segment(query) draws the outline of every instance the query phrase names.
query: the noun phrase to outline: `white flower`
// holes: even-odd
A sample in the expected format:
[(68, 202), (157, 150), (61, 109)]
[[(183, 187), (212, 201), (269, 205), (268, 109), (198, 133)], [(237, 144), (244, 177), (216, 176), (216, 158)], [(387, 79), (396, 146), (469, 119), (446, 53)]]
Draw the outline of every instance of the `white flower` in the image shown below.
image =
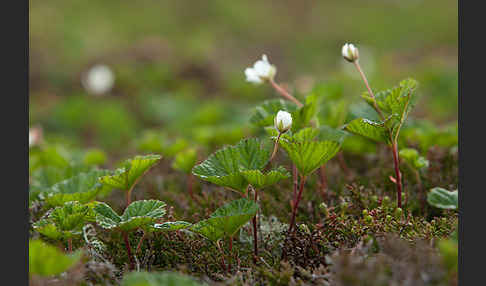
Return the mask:
[(42, 140), (42, 128), (40, 127), (32, 127), (34, 128), (29, 128), (29, 148), (36, 145), (40, 144)]
[(357, 48), (352, 44), (350, 44), (346, 43), (342, 48), (342, 55), (347, 61), (352, 62), (353, 62), (359, 58), (359, 53)]
[(280, 110), (275, 117), (274, 124), (275, 128), (280, 132), (278, 133), (284, 133), (290, 129), (292, 124), (292, 117), (290, 113), (285, 111)]
[(246, 80), (255, 84), (260, 84), (267, 80), (273, 79), (276, 73), (276, 67), (269, 63), (267, 56), (262, 54), (262, 60), (258, 60), (253, 67), (249, 67), (245, 69)]
[(115, 78), (113, 72), (108, 66), (104, 65), (96, 65), (89, 69), (86, 73), (82, 79), (82, 83), (85, 89), (90, 93), (96, 95), (101, 95), (108, 92), (113, 88)]

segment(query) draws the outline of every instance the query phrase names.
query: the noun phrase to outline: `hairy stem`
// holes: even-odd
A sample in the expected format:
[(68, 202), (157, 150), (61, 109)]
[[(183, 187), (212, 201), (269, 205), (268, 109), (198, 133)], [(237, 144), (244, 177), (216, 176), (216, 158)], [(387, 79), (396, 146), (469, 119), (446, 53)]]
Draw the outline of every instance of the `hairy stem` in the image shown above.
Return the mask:
[(294, 224), (295, 226), (295, 220), (299, 202), (300, 202), (302, 195), (306, 179), (306, 177), (305, 176), (301, 176), (300, 187), (299, 191), (297, 195), (296, 201), (294, 202), (294, 206), (293, 206), (291, 219), (288, 232), (290, 233), (292, 230), (292, 234), (295, 229)]
[(393, 142), (392, 146), (392, 150), (394, 162), (395, 176), (397, 188), (397, 206), (398, 208), (402, 208), (402, 184), (401, 173), (399, 167), (399, 157), (397, 145), (397, 142)]
[(362, 70), (358, 61), (359, 60), (356, 60), (353, 62), (361, 77), (370, 95), (373, 100), (373, 106), (377, 113), (378, 113), (382, 120), (385, 120), (385, 118), (383, 114), (379, 108), (378, 108), (374, 94), (363, 71)]
[(271, 84), (277, 92), (285, 98), (295, 103), (298, 107), (302, 107), (303, 105), (301, 102), (294, 97), (292, 95), (279, 85), (272, 79), (270, 79), (270, 82)]
[[(398, 132), (394, 139), (393, 136), (392, 130), (388, 130), (390, 137), (390, 141), (394, 143), (392, 143), (392, 150), (394, 162), (394, 166), (396, 179), (397, 193), (397, 205), (400, 209), (402, 206), (402, 201), (401, 203), (402, 197), (401, 198), (402, 191), (402, 183), (401, 174), (399, 168), (399, 157), (397, 147)], [(358, 59), (353, 62), (358, 71), (370, 95), (373, 100), (373, 106), (375, 110), (380, 116), (381, 120), (385, 121), (385, 117), (380, 109), (377, 104), (376, 99), (373, 93), (365, 75), (360, 66)]]
[(126, 247), (128, 257), (129, 257), (130, 266), (130, 270), (133, 270), (135, 265), (133, 259), (132, 253), (130, 245), (128, 238), (128, 234), (127, 232), (123, 232), (123, 236)]
[(71, 252), (72, 252), (72, 238), (69, 238), (68, 241), (68, 251)]

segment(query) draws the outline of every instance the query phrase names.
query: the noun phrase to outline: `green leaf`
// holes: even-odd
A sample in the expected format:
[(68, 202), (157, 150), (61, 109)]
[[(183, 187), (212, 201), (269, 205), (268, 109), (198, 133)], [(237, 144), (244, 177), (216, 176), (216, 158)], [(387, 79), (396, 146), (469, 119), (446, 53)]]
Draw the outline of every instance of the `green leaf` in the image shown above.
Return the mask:
[(350, 132), (354, 134), (360, 135), (369, 139), (379, 142), (384, 142), (389, 143), (390, 140), (388, 131), (384, 123), (381, 123), (362, 118), (358, 118), (350, 122), (345, 126), (345, 130)]
[(102, 228), (109, 229), (117, 228), (123, 231), (130, 231), (138, 228), (147, 229), (153, 228), (156, 221), (164, 216), (166, 212), (165, 207), (167, 206), (164, 202), (156, 200), (140, 200), (132, 203), (126, 208), (122, 216), (118, 216), (111, 207), (104, 203), (97, 204), (94, 208), (96, 214), (96, 221)]
[(401, 150), (400, 150), (399, 154), (400, 158), (407, 162), (410, 166), (416, 170), (420, 170), (421, 169), (429, 166), (429, 161), (425, 158), (419, 155), (418, 151), (412, 148), (406, 148)]
[(241, 140), (236, 146), (229, 146), (219, 150), (212, 154), (203, 162), (193, 168), (193, 174), (204, 180), (241, 192), (246, 190), (248, 183), (240, 172), (247, 170), (257, 170), (263, 168), (266, 164), (270, 156), (270, 149), (262, 142), (255, 138)]
[(457, 190), (453, 191), (449, 191), (445, 189), (438, 187), (434, 187), (436, 188), (431, 189), (429, 193), (427, 195), (427, 202), (431, 205), (438, 208), (445, 209), (457, 209), (458, 207), (458, 192)]
[(252, 170), (242, 171), (242, 174), (249, 183), (251, 185), (256, 189), (261, 189), (277, 183), (278, 182), (283, 179), (288, 179), (291, 175), (284, 167), (280, 166), (279, 167), (264, 174), (259, 170)]
[[(384, 114), (385, 118), (389, 118), (386, 123), (392, 132), (393, 138), (397, 138), (401, 128), (403, 125), (414, 105), (416, 100), (414, 93), (418, 85), (417, 81), (411, 79), (407, 79), (400, 82), (399, 86), (383, 91), (376, 93), (375, 97), (377, 105)], [(373, 105), (373, 100), (366, 92), (362, 97), (371, 105)]]
[(302, 141), (300, 136), (295, 136), (290, 139), (282, 138), (279, 143), (285, 150), (292, 161), (295, 164), (301, 175), (306, 176), (312, 173), (335, 155), (338, 151), (340, 147), (339, 143), (335, 141)]
[(294, 112), (291, 113), (293, 120), (291, 130), (295, 132), (296, 131), (307, 126), (310, 122), (312, 118), (316, 115), (317, 111), (317, 102), (318, 96), (315, 94), (306, 97), (306, 101), (303, 107), (300, 108)]
[(192, 277), (173, 272), (130, 272), (124, 276), (121, 285), (124, 286), (202, 286), (207, 284), (197, 282)]
[(121, 221), (121, 217), (109, 206), (105, 203), (99, 203), (93, 209), (96, 214), (96, 223), (102, 227), (106, 229), (110, 229), (115, 228), (118, 226)]
[(76, 201), (66, 203), (61, 207), (57, 207), (47, 216), (49, 217), (40, 220), (33, 225), (34, 229), (40, 233), (52, 239), (66, 239), (81, 235), (83, 226), (88, 222), (93, 220), (94, 216), (89, 205), (83, 205)]
[(187, 228), (191, 225), (193, 225), (191, 223), (183, 221), (177, 221), (173, 222), (167, 222), (160, 224), (156, 224), (155, 223), (154, 228), (158, 230), (169, 231), (178, 230)]
[(29, 240), (29, 276), (33, 274), (46, 277), (60, 274), (67, 270), (80, 261), (83, 252), (80, 250), (70, 255), (66, 255), (56, 247), (46, 244), (39, 240)]
[(181, 171), (185, 173), (191, 173), (192, 168), (193, 168), (196, 163), (197, 159), (197, 154), (196, 149), (192, 148), (185, 150), (178, 153), (177, 153), (173, 162), (172, 167), (177, 170)]
[(261, 127), (269, 126), (274, 124), (274, 118), (279, 110), (283, 110), (291, 113), (297, 110), (297, 106), (293, 103), (289, 101), (281, 99), (273, 99), (264, 101), (261, 105), (256, 107), (250, 119), (251, 123)]
[(45, 197), (46, 203), (50, 206), (60, 206), (69, 201), (78, 201), (81, 203), (86, 203), (95, 199), (96, 196), (101, 192), (109, 192), (113, 188), (109, 186), (104, 186), (99, 182), (99, 178), (110, 173), (108, 170), (93, 170), (86, 173), (80, 173), (75, 176), (55, 184), (45, 193)]
[(104, 176), (99, 179), (102, 184), (116, 188), (127, 191), (132, 189), (141, 177), (153, 166), (161, 159), (161, 155), (146, 155), (144, 156), (136, 156), (132, 159), (125, 161), (124, 167), (117, 169), (113, 175)]
[(255, 216), (258, 209), (258, 204), (251, 200), (244, 198), (242, 199), (236, 200), (219, 208), (207, 219), (197, 223), (188, 228), (191, 231), (199, 234), (214, 242), (224, 237), (234, 236), (237, 231), (252, 218)]

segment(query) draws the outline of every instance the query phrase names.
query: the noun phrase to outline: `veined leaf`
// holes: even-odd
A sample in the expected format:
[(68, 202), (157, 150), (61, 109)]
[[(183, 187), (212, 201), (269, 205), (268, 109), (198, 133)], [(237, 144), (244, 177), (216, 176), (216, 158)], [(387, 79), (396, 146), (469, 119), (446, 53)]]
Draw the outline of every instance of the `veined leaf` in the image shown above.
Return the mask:
[(259, 170), (252, 170), (242, 171), (242, 175), (245, 177), (246, 181), (256, 189), (261, 189), (277, 183), (278, 182), (283, 179), (288, 179), (291, 175), (284, 167), (280, 166), (279, 167), (268, 172), (264, 174)]
[(192, 277), (173, 272), (131, 272), (125, 275), (121, 283), (122, 286), (181, 286), (202, 286), (207, 284), (197, 282)]
[(192, 148), (185, 150), (178, 153), (177, 153), (173, 162), (172, 167), (177, 170), (179, 170), (185, 173), (191, 173), (191, 171), (195, 164), (197, 160), (197, 154), (196, 149)]
[(165, 209), (166, 205), (164, 202), (156, 200), (141, 200), (131, 203), (125, 210), (121, 217), (113, 211), (113, 209), (104, 203), (100, 203), (95, 206), (94, 210), (96, 213), (96, 222), (102, 227), (106, 229), (112, 229), (117, 228), (123, 231), (128, 231), (139, 228), (146, 229), (153, 228), (156, 221), (164, 216), (166, 212)]
[(203, 162), (193, 168), (193, 174), (205, 180), (221, 186), (227, 187), (240, 192), (244, 192), (249, 184), (240, 172), (247, 170), (257, 170), (263, 168), (266, 164), (270, 156), (270, 151), (268, 147), (259, 140), (255, 138), (241, 140), (236, 146), (229, 146), (219, 150), (212, 154)]
[(458, 192), (457, 190), (453, 191), (452, 192), (442, 188), (438, 187), (431, 189), (429, 193), (427, 195), (427, 202), (431, 205), (438, 208), (445, 209), (457, 209), (458, 207)]
[(176, 221), (174, 222), (167, 222), (160, 224), (155, 224), (154, 227), (156, 230), (169, 231), (178, 230), (187, 228), (191, 225), (193, 225), (191, 223), (183, 221)]
[(285, 150), (292, 161), (302, 175), (306, 176), (312, 173), (335, 155), (338, 151), (340, 147), (340, 143), (333, 141), (308, 141), (288, 140), (284, 139), (279, 142)]
[(29, 276), (33, 274), (46, 277), (49, 276), (57, 275), (67, 270), (80, 261), (82, 251), (80, 250), (70, 255), (66, 255), (56, 247), (46, 244), (39, 240), (31, 240), (29, 243)]
[(66, 203), (61, 207), (57, 207), (49, 214), (47, 218), (40, 220), (33, 225), (35, 230), (48, 237), (54, 239), (65, 239), (81, 235), (83, 225), (84, 226), (88, 222), (93, 220), (94, 216), (89, 205), (83, 205), (76, 201)]
[[(375, 97), (377, 105), (384, 114), (385, 117), (388, 118), (386, 123), (388, 127), (392, 132), (393, 138), (397, 137), (403, 124), (408, 116), (415, 103), (416, 99), (414, 92), (417, 87), (418, 83), (412, 79), (401, 80), (400, 85), (390, 89), (379, 92), (375, 94)], [(373, 100), (367, 92), (361, 96), (371, 105), (373, 105)]]
[(245, 198), (236, 200), (219, 208), (207, 219), (199, 222), (187, 228), (191, 231), (199, 234), (214, 242), (224, 237), (232, 236), (246, 223), (255, 216), (259, 206), (253, 201)]
[(381, 123), (361, 118), (359, 118), (352, 121), (345, 126), (345, 130), (355, 134), (360, 135), (369, 139), (379, 142), (383, 142), (390, 143), (389, 135), (388, 131), (384, 124), (385, 123)]
[(273, 99), (264, 101), (261, 105), (256, 107), (250, 119), (251, 123), (261, 127), (269, 126), (274, 124), (274, 118), (278, 111), (282, 110), (287, 111), (291, 113), (297, 110), (297, 106), (292, 102), (281, 99)]
[(121, 217), (109, 206), (105, 203), (102, 202), (97, 205), (93, 209), (96, 214), (96, 223), (102, 227), (106, 229), (110, 229), (115, 228), (118, 226), (121, 221)]
[(161, 159), (161, 155), (146, 155), (144, 156), (136, 156), (132, 159), (127, 160), (124, 164), (124, 167), (117, 169), (113, 175), (104, 176), (99, 179), (102, 184), (116, 188), (127, 191), (133, 188), (137, 181), (141, 177), (153, 166)]
[(60, 206), (69, 201), (78, 201), (81, 203), (86, 203), (95, 199), (96, 196), (101, 192), (109, 192), (113, 188), (109, 186), (104, 186), (99, 182), (99, 178), (110, 173), (108, 170), (93, 170), (85, 173), (80, 173), (75, 176), (55, 184), (45, 193), (45, 197), (46, 203), (50, 206)]

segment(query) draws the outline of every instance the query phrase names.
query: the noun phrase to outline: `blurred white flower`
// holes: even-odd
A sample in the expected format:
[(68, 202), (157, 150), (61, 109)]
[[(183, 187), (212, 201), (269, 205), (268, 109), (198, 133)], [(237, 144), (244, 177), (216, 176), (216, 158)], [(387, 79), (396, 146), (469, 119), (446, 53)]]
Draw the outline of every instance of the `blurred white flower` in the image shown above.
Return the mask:
[(249, 67), (245, 69), (246, 80), (255, 84), (260, 84), (267, 80), (273, 79), (276, 73), (276, 67), (270, 64), (266, 55), (262, 55), (262, 60), (258, 60), (253, 67)]
[(278, 133), (284, 133), (290, 129), (292, 124), (292, 117), (290, 113), (282, 110), (279, 110), (274, 120), (274, 124), (275, 128), (280, 132)]
[(342, 55), (347, 61), (352, 62), (353, 62), (359, 58), (359, 53), (357, 48), (352, 44), (350, 44), (346, 43), (342, 48)]
[(90, 93), (96, 95), (100, 95), (104, 94), (108, 92), (113, 88), (115, 79), (114, 75), (112, 71), (108, 66), (104, 65), (95, 65), (88, 70), (84, 75), (82, 79), (82, 83), (85, 89)]
[(40, 127), (32, 127), (34, 128), (29, 128), (29, 148), (36, 145), (40, 144), (40, 143), (42, 140), (42, 128)]

